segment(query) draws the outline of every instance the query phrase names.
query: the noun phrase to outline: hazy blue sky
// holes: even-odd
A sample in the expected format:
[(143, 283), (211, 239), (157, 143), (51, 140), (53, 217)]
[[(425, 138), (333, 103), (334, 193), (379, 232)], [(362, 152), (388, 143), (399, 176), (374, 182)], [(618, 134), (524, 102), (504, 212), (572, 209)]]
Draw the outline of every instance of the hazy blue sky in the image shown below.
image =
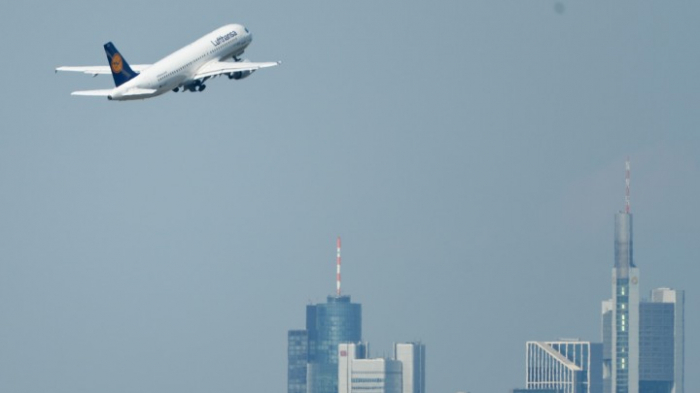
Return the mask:
[[(5, 2), (0, 13), (3, 72), (0, 152), (0, 391), (18, 393), (286, 392), (286, 330), (303, 327), (305, 306), (335, 291), (335, 236), (343, 236), (343, 290), (363, 305), (364, 335), (376, 355), (388, 354), (393, 341), (421, 339), (428, 348), (428, 392), (502, 392), (524, 385), (524, 342), (569, 337), (600, 340), (600, 301), (610, 296), (614, 213), (623, 207), (625, 156), (632, 157), (632, 208), (635, 215), (635, 255), (643, 292), (664, 285), (687, 290), (686, 392), (700, 390), (700, 295), (696, 292), (700, 261), (700, 109), (700, 3), (689, 1), (563, 1), (563, 14), (555, 1), (426, 1), (236, 1)], [(204, 93), (170, 94), (148, 101), (124, 103), (70, 96), (70, 91), (112, 87), (112, 78), (53, 73), (57, 65), (106, 65), (102, 44), (112, 39), (130, 63), (151, 63), (215, 28), (232, 21), (247, 25), (255, 38), (245, 57), (260, 61), (283, 60), (281, 67), (263, 70), (243, 81), (213, 80)]]

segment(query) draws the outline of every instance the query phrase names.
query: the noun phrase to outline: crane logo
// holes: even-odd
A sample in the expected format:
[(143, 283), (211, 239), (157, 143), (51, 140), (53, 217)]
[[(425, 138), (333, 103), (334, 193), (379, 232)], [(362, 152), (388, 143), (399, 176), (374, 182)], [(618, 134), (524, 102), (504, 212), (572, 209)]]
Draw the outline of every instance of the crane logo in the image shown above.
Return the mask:
[(119, 53), (115, 53), (112, 58), (110, 64), (112, 72), (116, 74), (121, 73), (123, 68), (123, 61), (121, 56)]

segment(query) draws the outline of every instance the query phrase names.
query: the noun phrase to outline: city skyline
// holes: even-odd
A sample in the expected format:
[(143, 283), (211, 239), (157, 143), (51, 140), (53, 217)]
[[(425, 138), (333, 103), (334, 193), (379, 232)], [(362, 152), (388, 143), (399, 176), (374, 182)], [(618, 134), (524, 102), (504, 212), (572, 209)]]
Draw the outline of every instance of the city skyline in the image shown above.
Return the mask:
[[(622, 0), (610, 2), (421, 1), (236, 3), (213, 0), (193, 12), (186, 2), (161, 3), (125, 1), (119, 5), (75, 0), (70, 2), (38, 4), (8, 2), (0, 16), (7, 74), (0, 103), (4, 115), (0, 143), (0, 365), (0, 391), (23, 393), (169, 393), (285, 390), (287, 329), (305, 327), (304, 305), (322, 303), (336, 290), (335, 238), (343, 236), (343, 291), (363, 306), (363, 340), (372, 343), (373, 354), (391, 356), (393, 342), (423, 341), (429, 349), (426, 372), (429, 391), (483, 393), (523, 386), (523, 343), (566, 337), (599, 340), (600, 301), (610, 297), (615, 213), (624, 206), (621, 169), (627, 156), (633, 161), (634, 262), (641, 267), (640, 298), (659, 287), (686, 289), (686, 331), (698, 331), (700, 298), (691, 291), (699, 274), (700, 192), (699, 52), (695, 51), (700, 4)], [(283, 65), (240, 81), (218, 80), (201, 93), (167, 94), (156, 100), (122, 103), (68, 96), (75, 89), (101, 89), (113, 82), (108, 78), (53, 73), (59, 65), (107, 65), (102, 45), (112, 41), (132, 64), (147, 64), (229, 22), (244, 24), (255, 36), (244, 58), (283, 60)], [(699, 391), (700, 339), (686, 334), (686, 392)]]

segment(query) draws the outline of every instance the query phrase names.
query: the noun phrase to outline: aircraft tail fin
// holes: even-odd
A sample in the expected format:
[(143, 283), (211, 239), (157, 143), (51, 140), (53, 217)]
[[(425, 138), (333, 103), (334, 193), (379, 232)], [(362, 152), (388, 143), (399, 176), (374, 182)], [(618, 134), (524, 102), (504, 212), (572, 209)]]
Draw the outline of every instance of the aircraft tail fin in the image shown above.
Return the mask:
[(132, 70), (128, 63), (122, 56), (112, 42), (107, 42), (104, 46), (108, 61), (114, 80), (115, 84), (117, 87), (134, 78), (138, 73)]

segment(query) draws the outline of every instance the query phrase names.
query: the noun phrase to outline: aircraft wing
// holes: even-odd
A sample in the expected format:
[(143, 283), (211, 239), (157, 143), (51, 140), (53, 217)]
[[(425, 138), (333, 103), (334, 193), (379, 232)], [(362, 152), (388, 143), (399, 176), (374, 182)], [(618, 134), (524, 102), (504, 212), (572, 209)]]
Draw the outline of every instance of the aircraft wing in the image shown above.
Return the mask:
[(247, 71), (255, 71), (259, 69), (276, 66), (282, 62), (256, 62), (258, 63), (243, 61), (239, 62), (227, 61), (212, 61), (201, 67), (193, 77), (196, 80), (219, 75)]
[[(55, 72), (61, 71), (72, 72), (79, 72), (95, 76), (105, 74), (112, 74), (111, 68), (108, 66), (63, 66), (55, 69)], [(135, 65), (129, 65), (133, 70), (139, 73), (151, 66), (151, 64), (139, 64)]]

